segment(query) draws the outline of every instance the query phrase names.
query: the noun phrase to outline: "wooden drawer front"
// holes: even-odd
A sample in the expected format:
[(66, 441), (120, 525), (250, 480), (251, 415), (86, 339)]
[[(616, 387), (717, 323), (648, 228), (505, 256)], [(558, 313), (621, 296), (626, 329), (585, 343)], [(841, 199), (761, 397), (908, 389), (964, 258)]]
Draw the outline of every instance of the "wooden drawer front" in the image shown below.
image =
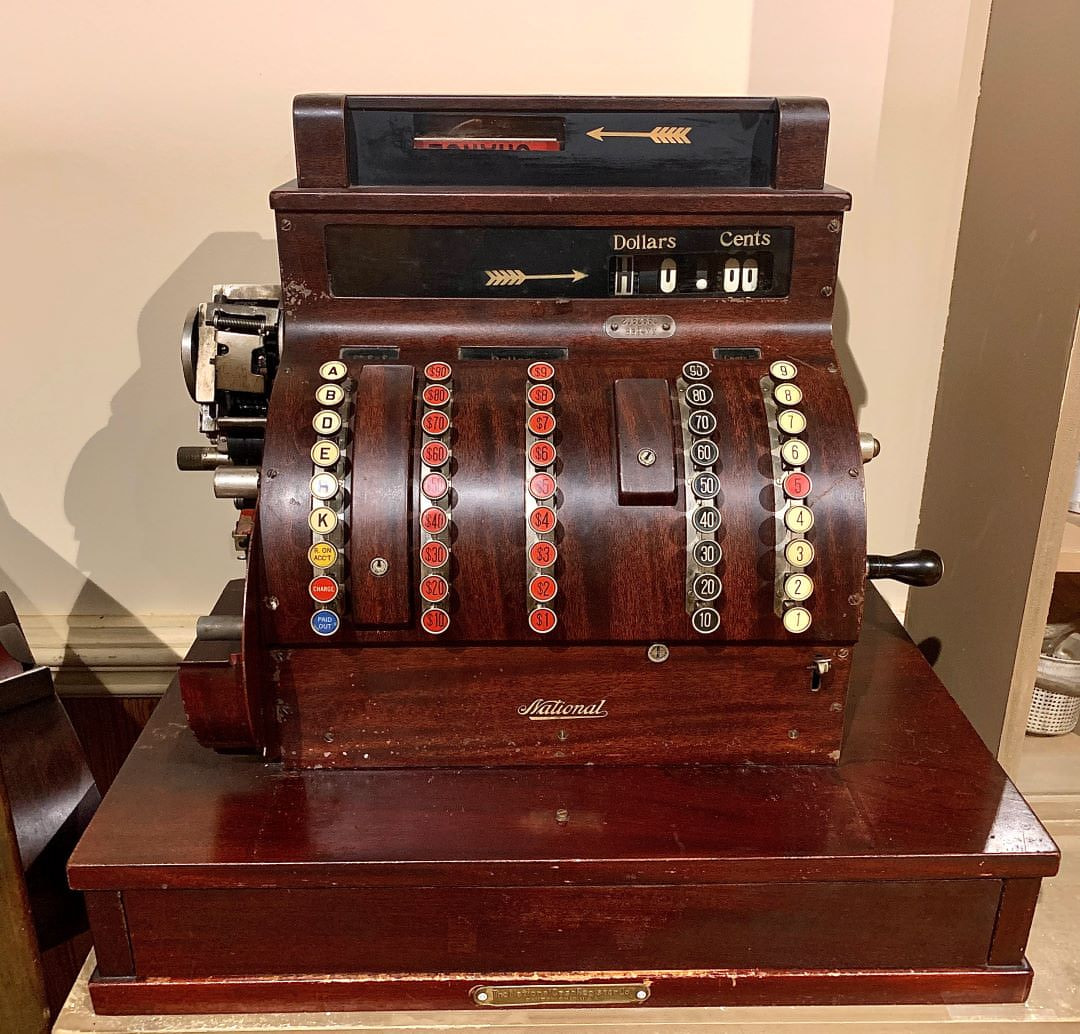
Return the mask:
[(630, 887), (345, 889), (128, 891), (124, 894), (137, 976), (197, 977), (293, 973), (582, 971), (638, 969), (813, 968), (930, 968), (986, 965), (1002, 884), (995, 879), (927, 882), (874, 882)]

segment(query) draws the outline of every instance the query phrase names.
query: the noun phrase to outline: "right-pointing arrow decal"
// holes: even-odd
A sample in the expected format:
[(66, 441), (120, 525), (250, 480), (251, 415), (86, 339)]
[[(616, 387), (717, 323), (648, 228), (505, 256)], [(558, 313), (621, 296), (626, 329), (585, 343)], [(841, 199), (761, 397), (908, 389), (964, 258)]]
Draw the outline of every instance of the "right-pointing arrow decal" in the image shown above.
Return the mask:
[(555, 280), (566, 279), (576, 283), (589, 275), (585, 272), (575, 269), (568, 273), (536, 274), (526, 274), (522, 269), (493, 269), (484, 271), (487, 278), (485, 287), (518, 286), (530, 280)]

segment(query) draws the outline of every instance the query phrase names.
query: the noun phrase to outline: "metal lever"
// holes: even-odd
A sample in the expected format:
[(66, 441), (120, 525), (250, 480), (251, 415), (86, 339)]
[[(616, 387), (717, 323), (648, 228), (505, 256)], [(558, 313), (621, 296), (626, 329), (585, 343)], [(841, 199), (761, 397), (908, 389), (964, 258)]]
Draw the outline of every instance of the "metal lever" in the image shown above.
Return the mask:
[(868, 555), (866, 562), (866, 575), (868, 579), (892, 579), (911, 586), (925, 587), (937, 584), (943, 575), (944, 567), (941, 557), (935, 551), (927, 549), (914, 549), (891, 556), (875, 555)]

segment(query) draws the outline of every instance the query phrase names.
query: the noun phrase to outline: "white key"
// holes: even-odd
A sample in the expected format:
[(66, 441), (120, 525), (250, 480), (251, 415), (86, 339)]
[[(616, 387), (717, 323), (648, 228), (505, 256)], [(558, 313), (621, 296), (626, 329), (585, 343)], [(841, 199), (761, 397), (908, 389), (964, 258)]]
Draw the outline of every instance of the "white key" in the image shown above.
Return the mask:
[(812, 621), (811, 613), (804, 607), (792, 607), (784, 612), (782, 620), (785, 629), (792, 633), (804, 633), (810, 628)]

